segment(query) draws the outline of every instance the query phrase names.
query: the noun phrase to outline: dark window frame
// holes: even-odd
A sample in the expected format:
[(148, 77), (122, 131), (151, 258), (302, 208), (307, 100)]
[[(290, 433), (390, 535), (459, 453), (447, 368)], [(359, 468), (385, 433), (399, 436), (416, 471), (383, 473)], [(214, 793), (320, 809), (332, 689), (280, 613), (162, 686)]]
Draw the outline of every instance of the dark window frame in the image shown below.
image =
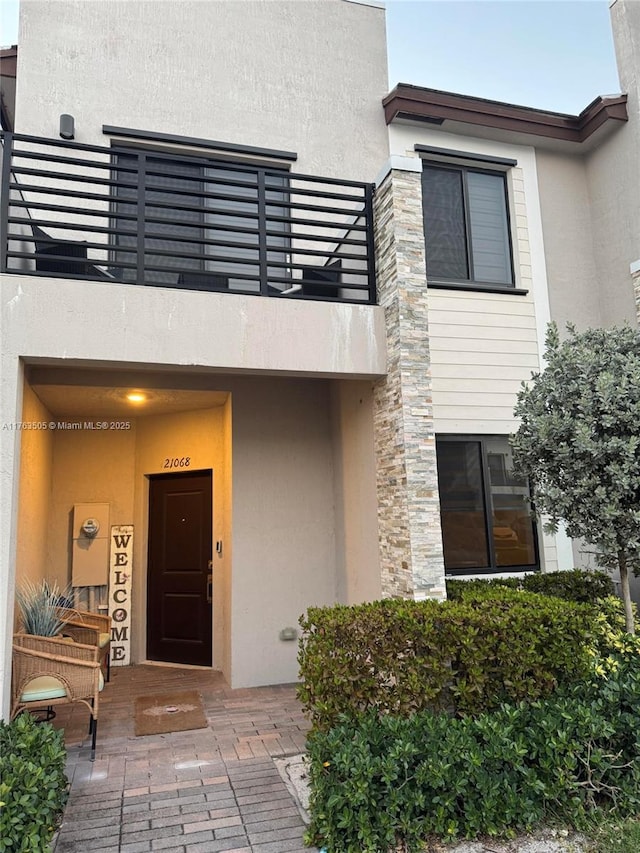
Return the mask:
[[(423, 221), (424, 238), (428, 264), (428, 254), (427, 235), (425, 225), (426, 197), (424, 184), (425, 174), (429, 169), (452, 172), (461, 175), (462, 191), (462, 206), (464, 214), (464, 229), (466, 245), (466, 260), (469, 278), (438, 276), (430, 277), (427, 269), (427, 286), (448, 287), (470, 290), (488, 290), (494, 292), (502, 292), (522, 294), (528, 292), (516, 287), (512, 229), (509, 202), (509, 190), (506, 171), (502, 169), (494, 169), (423, 159), (421, 178)], [(485, 174), (502, 179), (505, 209), (505, 223), (507, 236), (508, 262), (510, 282), (477, 281), (473, 276), (473, 240), (470, 217), (468, 182), (468, 173)]]
[(508, 440), (508, 436), (501, 434), (437, 434), (436, 439), (436, 460), (438, 455), (438, 446), (439, 442), (458, 443), (478, 442), (480, 446), (482, 493), (484, 504), (484, 511), (485, 531), (490, 566), (482, 567), (450, 568), (445, 567), (445, 576), (455, 577), (459, 576), (478, 575), (513, 574), (527, 572), (541, 572), (541, 567), (539, 534), (537, 520), (534, 513), (531, 517), (535, 563), (531, 564), (514, 566), (498, 566), (493, 535), (493, 526), (492, 519), (494, 507), (491, 491), (490, 469), (488, 459), (489, 453), (486, 442), (492, 440)]

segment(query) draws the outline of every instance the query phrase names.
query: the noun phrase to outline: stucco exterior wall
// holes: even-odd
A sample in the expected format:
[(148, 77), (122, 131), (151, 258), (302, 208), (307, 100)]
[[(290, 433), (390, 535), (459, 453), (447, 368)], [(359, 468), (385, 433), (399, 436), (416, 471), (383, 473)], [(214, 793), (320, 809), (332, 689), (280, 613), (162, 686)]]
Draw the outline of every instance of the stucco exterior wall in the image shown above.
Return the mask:
[[(135, 421), (131, 421), (132, 429), (124, 431), (54, 430), (53, 437), (51, 496), (47, 534), (47, 563), (51, 574), (63, 589), (72, 582), (71, 522), (74, 504), (85, 503), (110, 503), (109, 524), (131, 524), (133, 516), (133, 493), (136, 438)], [(31, 476), (38, 477), (35, 469)]]
[(217, 588), (216, 607), (214, 611), (214, 652), (223, 672), (231, 674), (232, 660), (231, 602), (232, 590), (232, 580), (229, 566), (233, 566), (233, 538), (231, 534), (233, 521), (232, 514), (232, 475), (233, 467), (232, 444), (232, 400), (229, 396), (222, 412), (223, 452), (226, 461), (222, 481), (218, 477), (222, 493), (217, 495), (218, 507), (222, 512), (224, 517), (222, 528), (225, 550), (222, 562), (214, 556), (214, 583), (218, 584)]
[[(19, 582), (25, 580), (37, 582), (44, 578), (55, 579), (57, 575), (56, 566), (51, 564), (48, 558), (49, 534), (49, 510), (52, 488), (53, 434), (47, 429), (34, 428), (21, 430), (20, 483), (19, 489), (20, 499), (18, 518), (18, 543), (16, 553), (16, 577)], [(30, 425), (48, 424), (51, 418), (50, 413), (28, 386), (24, 388), (22, 413), (19, 422)], [(2, 427), (11, 422), (4, 421)]]
[(29, 0), (21, 5), (16, 113), (16, 132), (58, 137), (60, 113), (75, 115), (76, 141), (108, 145), (102, 124), (299, 152), (296, 171), (372, 181), (387, 148), (386, 131), (380, 102), (388, 89), (384, 9), (336, 0), (261, 0), (165, 3), (143, 2), (86, 2), (82, 0)]
[[(291, 680), (296, 677), (295, 644), (279, 641), (278, 630), (293, 624), (308, 603), (333, 603), (338, 595), (376, 595), (375, 534), (368, 533), (373, 494), (361, 518), (354, 503), (372, 473), (370, 424), (357, 411), (355, 388), (344, 388), (335, 395), (325, 379), (372, 381), (386, 372), (384, 313), (376, 306), (261, 299), (236, 295), (8, 275), (0, 285), (2, 311), (0, 373), (4, 418), (20, 419), (23, 362), (144, 369), (178, 369), (215, 374), (231, 398), (220, 412), (212, 458), (226, 460), (222, 501), (215, 478), (214, 507), (224, 507), (224, 565), (218, 566), (220, 601), (214, 632), (216, 662), (236, 684)], [(262, 0), (172, 3), (29, 0), (21, 7), (16, 132), (58, 138), (60, 113), (74, 115), (77, 142), (109, 146), (103, 124), (298, 153), (293, 171), (356, 180), (373, 180), (389, 148), (381, 101), (387, 89), (384, 9), (340, 0)], [(52, 478), (61, 486), (63, 500), (52, 512), (48, 557), (61, 564), (68, 538), (64, 515), (81, 490), (86, 501), (103, 494), (92, 455), (96, 439), (81, 437), (74, 455), (71, 435), (52, 439)], [(141, 481), (153, 467), (152, 455), (167, 441), (163, 424), (141, 421), (104, 485), (113, 488), (118, 508), (112, 519), (143, 524), (145, 508)], [(20, 436), (1, 434), (0, 443), (1, 529), (0, 600), (13, 601)], [(144, 589), (134, 588), (134, 657), (142, 655)], [(0, 655), (6, 707), (11, 629), (0, 635)], [(136, 536), (136, 561), (143, 564), (145, 542)], [(93, 482), (82, 484), (82, 460), (86, 460)], [(118, 451), (114, 435), (105, 458), (113, 460)], [(332, 446), (338, 437), (358, 454)], [(343, 518), (336, 524), (336, 504), (342, 500)], [(333, 476), (341, 457), (341, 479)], [(307, 379), (268, 379), (272, 375)]]
[(381, 598), (380, 558), (379, 553), (376, 490), (376, 463), (374, 451), (373, 412), (373, 390), (370, 382), (334, 381), (331, 386), (332, 435), (336, 516), (336, 539), (337, 601), (348, 604)]
[(195, 365), (227, 371), (277, 373), (324, 376), (369, 377), (383, 375), (386, 368), (383, 311), (376, 306), (261, 298), (249, 296), (177, 290), (100, 282), (89, 282), (7, 275), (2, 281), (0, 294), (6, 311), (2, 327), (3, 355), (10, 361), (16, 357), (110, 361), (123, 361), (145, 365)]
[(567, 322), (572, 322), (580, 329), (601, 325), (601, 304), (599, 279), (593, 245), (592, 209), (585, 158), (578, 153), (566, 154), (538, 148), (536, 156), (551, 315), (562, 331)]
[(233, 510), (232, 635), (232, 686), (297, 681), (297, 642), (279, 640), (279, 632), (285, 627), (297, 627), (298, 618), (309, 604), (323, 605), (335, 603), (337, 591), (333, 469), (330, 414), (330, 390), (327, 382), (278, 379), (268, 381), (244, 380), (232, 390), (233, 422)]
[(640, 4), (626, 0), (616, 0), (611, 6), (611, 18), (621, 89), (627, 96), (628, 122), (587, 157), (586, 168), (593, 233), (593, 254), (599, 293), (601, 325), (606, 326), (634, 321), (635, 313), (633, 291), (630, 280), (629, 267), (640, 255), (640, 194), (637, 189), (640, 171)]
[[(12, 430), (8, 431), (0, 430), (0, 683), (1, 695), (0, 718), (5, 719), (9, 712), (12, 663), (12, 638), (15, 616), (16, 559), (16, 543), (18, 524), (18, 501), (20, 478), (20, 460), (21, 432)], [(3, 402), (2, 422), (21, 422), (22, 413), (24, 364), (17, 359), (8, 375), (0, 369), (0, 398)], [(2, 304), (3, 318), (8, 310)]]

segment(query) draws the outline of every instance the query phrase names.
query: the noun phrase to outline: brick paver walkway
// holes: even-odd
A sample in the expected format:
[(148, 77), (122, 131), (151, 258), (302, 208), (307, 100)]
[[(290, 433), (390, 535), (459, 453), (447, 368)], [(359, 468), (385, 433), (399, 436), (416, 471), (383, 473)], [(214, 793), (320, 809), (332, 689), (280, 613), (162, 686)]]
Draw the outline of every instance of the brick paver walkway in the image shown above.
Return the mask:
[[(80, 708), (61, 708), (54, 725), (65, 728), (65, 740), (69, 754), (67, 771), (71, 784), (70, 797), (53, 853), (144, 853), (161, 850), (170, 853), (301, 853), (310, 849), (303, 846), (304, 821), (275, 766), (273, 758), (303, 752), (307, 725), (296, 700), (292, 685), (231, 691), (218, 673), (156, 666), (137, 666), (112, 670), (112, 679), (101, 694), (96, 761), (90, 763), (86, 713)], [(174, 690), (197, 689), (201, 692), (209, 726), (199, 730), (141, 737), (134, 736), (134, 698), (143, 695)]]

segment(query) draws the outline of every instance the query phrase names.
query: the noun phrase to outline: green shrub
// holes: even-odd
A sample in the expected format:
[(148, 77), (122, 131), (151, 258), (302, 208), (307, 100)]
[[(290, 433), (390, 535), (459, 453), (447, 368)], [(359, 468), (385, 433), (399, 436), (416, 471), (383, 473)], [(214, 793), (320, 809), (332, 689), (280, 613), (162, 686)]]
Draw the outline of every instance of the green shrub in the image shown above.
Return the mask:
[(451, 579), (446, 581), (447, 595), (450, 600), (462, 600), (468, 592), (477, 593), (482, 590), (492, 591), (497, 587), (508, 587), (560, 598), (570, 601), (585, 603), (594, 603), (600, 599), (614, 595), (614, 585), (609, 575), (603, 572), (589, 572), (578, 569), (567, 571), (528, 574), (521, 578), (490, 578), (467, 581)]
[(459, 714), (476, 714), (498, 706), (501, 702), (536, 698), (550, 694), (557, 686), (579, 680), (589, 671), (597, 612), (589, 606), (524, 592), (496, 588), (491, 594), (453, 602), (386, 600), (360, 605), (313, 608), (300, 621), (303, 630), (298, 657), (302, 682), (298, 694), (315, 727), (329, 728), (341, 714), (355, 715), (374, 707), (379, 712), (403, 716), (425, 708), (453, 711)]
[(615, 589), (612, 579), (608, 574), (598, 571), (588, 572), (577, 568), (572, 570), (530, 574), (523, 577), (523, 589), (529, 591), (547, 595), (551, 595), (576, 602), (591, 603), (614, 595)]
[(450, 601), (460, 601), (464, 599), (467, 594), (482, 595), (489, 597), (498, 589), (508, 588), (514, 590), (521, 590), (523, 578), (479, 578), (468, 580), (446, 579), (446, 585), (447, 599)]
[(575, 686), (550, 698), (502, 707), (477, 717), (456, 718), (426, 711), (404, 718), (370, 712), (358, 718), (345, 718), (330, 731), (313, 730), (308, 741), (311, 789), (311, 822), (307, 841), (326, 846), (329, 853), (387, 853), (402, 841), (410, 851), (419, 850), (429, 834), (446, 838), (501, 834), (526, 829), (551, 816), (580, 826), (597, 809), (613, 809), (618, 816), (637, 812), (640, 805), (640, 740), (636, 714), (640, 703), (640, 666), (637, 659), (620, 667), (616, 676), (607, 680)]
[(66, 757), (62, 734), (46, 723), (38, 723), (28, 714), (22, 714), (9, 724), (0, 721), (0, 853), (46, 853), (49, 849), (49, 844), (67, 797), (67, 779), (64, 772)]
[(475, 579), (470, 581), (447, 580), (447, 592), (449, 600), (470, 602), (492, 598), (504, 588), (533, 592), (580, 603), (590, 603), (595, 613), (595, 624), (592, 641), (587, 651), (592, 659), (593, 672), (601, 676), (617, 667), (617, 656), (624, 653), (640, 655), (640, 637), (627, 634), (625, 626), (624, 606), (621, 599), (613, 594), (613, 584), (609, 576), (602, 572), (586, 572), (580, 569), (575, 570), (531, 575), (520, 578)]

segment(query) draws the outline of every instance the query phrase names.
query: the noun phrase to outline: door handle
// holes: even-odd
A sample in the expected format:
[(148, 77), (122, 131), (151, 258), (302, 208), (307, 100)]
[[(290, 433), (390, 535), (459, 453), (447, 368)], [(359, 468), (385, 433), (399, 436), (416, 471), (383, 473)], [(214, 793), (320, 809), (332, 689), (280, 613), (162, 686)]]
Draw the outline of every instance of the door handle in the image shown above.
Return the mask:
[(211, 558), (208, 562), (208, 570), (206, 591), (207, 603), (211, 604), (212, 602), (213, 573), (213, 561)]

